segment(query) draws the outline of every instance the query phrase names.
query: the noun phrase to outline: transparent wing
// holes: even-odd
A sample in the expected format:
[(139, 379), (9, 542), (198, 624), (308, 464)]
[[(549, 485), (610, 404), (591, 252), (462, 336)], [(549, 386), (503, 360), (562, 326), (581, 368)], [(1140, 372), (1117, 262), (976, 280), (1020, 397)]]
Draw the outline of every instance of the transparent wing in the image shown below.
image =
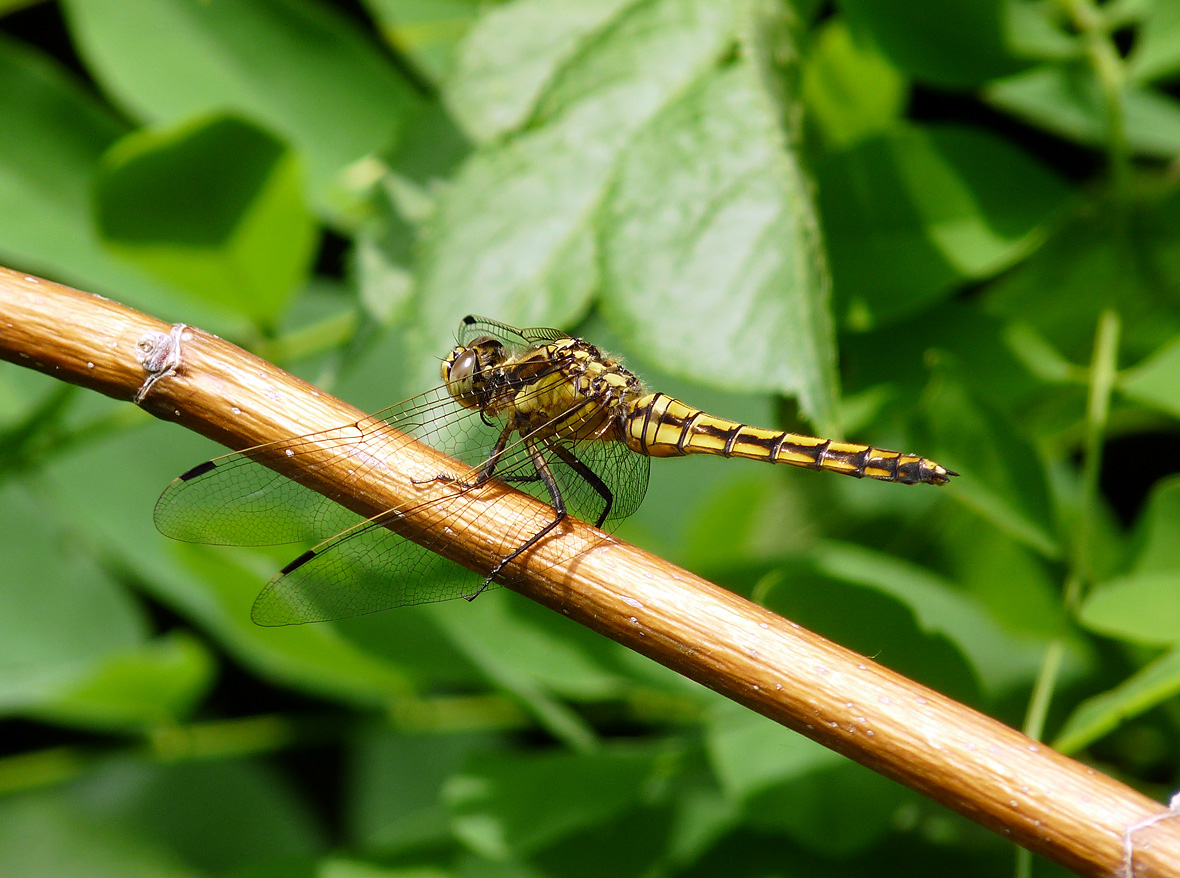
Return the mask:
[(461, 322), (458, 337), (459, 343), (466, 345), (480, 336), (489, 336), (498, 340), (511, 350), (526, 350), (531, 347), (568, 337), (568, 334), (557, 329), (542, 327), (519, 329), (497, 321), (475, 315), (469, 315)]
[[(400, 520), (422, 510), (419, 506), (400, 511), (392, 511), (360, 524), (320, 544), (284, 568), (262, 591), (251, 614), (258, 624), (271, 626), (345, 618), (412, 604), (432, 602), (474, 595), (481, 580), (432, 552), (451, 534), (418, 545), (397, 533)], [(527, 437), (543, 456), (570, 513), (610, 529), (635, 510), (647, 489), (650, 461), (616, 441), (588, 440), (577, 443), (538, 442), (535, 435)], [(500, 457), (494, 482), (468, 492), (472, 499), (499, 489), (495, 482), (506, 482), (551, 505), (553, 501), (528, 451), (529, 442), (522, 438), (508, 446)], [(551, 507), (530, 515), (519, 515), (496, 538), (491, 553), (504, 558), (552, 522), (557, 514)], [(451, 526), (453, 534), (475, 526), (476, 507), (470, 500), (456, 511)]]
[[(498, 424), (484, 422), (477, 412), (456, 404), (445, 387), (439, 387), (350, 424), (317, 433), (285, 439), (219, 457), (191, 469), (169, 485), (156, 504), (154, 517), (157, 528), (168, 537), (190, 542), (225, 545), (258, 546), (326, 539), (364, 519), (336, 503), (352, 482), (363, 482), (374, 469), (384, 468), (389, 457), (411, 436), (473, 466), (484, 460), (501, 432)], [(336, 492), (320, 493), (308, 486), (316, 470), (346, 458), (354, 462), (349, 479)], [(415, 474), (415, 478), (433, 478), (434, 473)]]

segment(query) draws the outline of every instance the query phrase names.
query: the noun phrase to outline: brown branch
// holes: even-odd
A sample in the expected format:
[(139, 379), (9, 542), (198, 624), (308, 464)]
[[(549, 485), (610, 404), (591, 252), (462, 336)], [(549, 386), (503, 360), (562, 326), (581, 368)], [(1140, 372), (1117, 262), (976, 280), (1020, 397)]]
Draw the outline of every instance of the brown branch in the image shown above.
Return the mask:
[[(921, 792), (1026, 847), (1086, 876), (1122, 874), (1127, 828), (1168, 812), (1164, 807), (1091, 768), (1067, 758), (1000, 723), (882, 667), (643, 550), (603, 535), (584, 523), (572, 522), (557, 539), (547, 540), (506, 570), (510, 587), (812, 739)], [(151, 412), (236, 448), (335, 427), (358, 420), (363, 413), (238, 348), (196, 329), (173, 327), (115, 303), (42, 280), (0, 269), (0, 357), (123, 400), (134, 400), (145, 384), (145, 360), (158, 377), (139, 403)], [(486, 570), (495, 560), (486, 548), (522, 514), (538, 514), (539, 502), (506, 488), (458, 503), (439, 502), (410, 524), (420, 534), (456, 533), (442, 552), (467, 567)], [(447, 469), (446, 459), (434, 450), (409, 442), (386, 461), (389, 467), (350, 495), (350, 507), (366, 516), (422, 498), (423, 487), (410, 480)], [(1180, 875), (1180, 820), (1163, 819), (1135, 833), (1135, 876)], [(346, 483), (350, 463), (323, 455), (322, 485)]]

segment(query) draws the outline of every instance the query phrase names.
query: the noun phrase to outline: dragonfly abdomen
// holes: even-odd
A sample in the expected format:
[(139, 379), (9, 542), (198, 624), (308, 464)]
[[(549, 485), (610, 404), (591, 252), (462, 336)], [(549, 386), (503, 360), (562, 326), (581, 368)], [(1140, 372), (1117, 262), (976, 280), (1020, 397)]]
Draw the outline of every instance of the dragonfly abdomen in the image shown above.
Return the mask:
[(926, 458), (863, 445), (753, 427), (713, 416), (661, 393), (654, 393), (637, 400), (627, 417), (626, 442), (636, 452), (656, 457), (664, 457), (700, 453), (760, 460), (814, 469), (823, 469), (848, 475), (909, 484), (945, 484), (955, 473)]

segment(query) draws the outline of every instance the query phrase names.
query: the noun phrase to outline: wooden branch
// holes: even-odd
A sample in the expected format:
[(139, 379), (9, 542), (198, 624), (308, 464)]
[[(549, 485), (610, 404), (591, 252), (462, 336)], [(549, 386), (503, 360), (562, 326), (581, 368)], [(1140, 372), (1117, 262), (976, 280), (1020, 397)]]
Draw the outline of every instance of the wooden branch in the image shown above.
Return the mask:
[[(579, 522), (572, 522), (558, 538), (547, 540), (506, 570), (509, 587), (921, 793), (1084, 876), (1124, 875), (1124, 841), (1134, 826), (1134, 876), (1180, 876), (1180, 823), (1164, 806), (996, 721), (882, 667), (689, 572)], [(117, 303), (0, 268), (0, 357), (123, 400), (136, 400), (149, 412), (237, 448), (336, 427), (358, 420), (362, 413), (242, 350), (194, 328), (170, 326)], [(455, 503), (440, 502), (412, 525), (421, 532), (457, 534), (443, 553), (467, 567), (486, 570), (494, 562), (485, 539), (510, 528), (516, 515), (537, 513), (539, 502), (507, 488)], [(423, 487), (410, 481), (447, 469), (446, 459), (432, 449), (410, 442), (385, 462), (389, 466), (350, 496), (349, 506), (365, 516), (421, 498)], [(323, 485), (347, 482), (349, 463), (324, 456)]]

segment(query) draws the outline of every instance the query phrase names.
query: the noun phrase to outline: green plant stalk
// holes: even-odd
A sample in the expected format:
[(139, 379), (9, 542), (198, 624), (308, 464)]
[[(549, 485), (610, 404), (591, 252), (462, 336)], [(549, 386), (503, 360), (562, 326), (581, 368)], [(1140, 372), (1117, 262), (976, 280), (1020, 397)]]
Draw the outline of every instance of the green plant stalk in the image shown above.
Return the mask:
[[(1091, 365), (1083, 447), (1082, 487), (1075, 538), (1070, 555), (1070, 569), (1066, 579), (1063, 598), (1066, 609), (1071, 615), (1075, 612), (1092, 573), (1090, 552), (1094, 530), (1104, 436), (1109, 414), (1109, 405), (1116, 375), (1120, 321), (1113, 310), (1106, 310), (1099, 319)], [(1065, 642), (1060, 637), (1051, 642), (1046, 650), (1030, 701), (1023, 730), (1030, 737), (1040, 741), (1065, 648)]]
[(1073, 546), (1071, 574), (1067, 580), (1066, 609), (1072, 613), (1076, 610), (1084, 588), (1092, 579), (1093, 574), (1091, 554), (1096, 523), (1096, 506), (1098, 499), (1103, 447), (1109, 415), (1110, 400), (1117, 375), (1117, 358), (1121, 325), (1118, 315), (1110, 308), (1100, 315), (1096, 336), (1091, 368), (1083, 445), (1082, 486), (1077, 536)]
[(334, 350), (352, 338), (358, 327), (359, 319), (355, 309), (348, 309), (274, 339), (261, 341), (254, 345), (254, 350), (259, 356), (276, 363), (290, 363), (309, 358), (318, 354)]
[[(1120, 322), (1113, 310), (1106, 310), (1099, 318), (1090, 372), (1083, 450), (1082, 487), (1075, 538), (1070, 555), (1070, 569), (1066, 578), (1063, 599), (1067, 611), (1072, 615), (1076, 610), (1091, 575), (1091, 546), (1094, 529), (1103, 443), (1109, 412), (1109, 403), (1116, 376)], [(1048, 644), (1030, 701), (1023, 730), (1030, 737), (1040, 741), (1065, 648), (1064, 640), (1058, 638)]]
[(1058, 0), (1084, 39), (1087, 56), (1101, 87), (1107, 118), (1106, 148), (1114, 191), (1122, 199), (1129, 195), (1130, 150), (1127, 138), (1125, 102), (1126, 68), (1121, 55), (1111, 36), (1112, 22), (1092, 0)]

